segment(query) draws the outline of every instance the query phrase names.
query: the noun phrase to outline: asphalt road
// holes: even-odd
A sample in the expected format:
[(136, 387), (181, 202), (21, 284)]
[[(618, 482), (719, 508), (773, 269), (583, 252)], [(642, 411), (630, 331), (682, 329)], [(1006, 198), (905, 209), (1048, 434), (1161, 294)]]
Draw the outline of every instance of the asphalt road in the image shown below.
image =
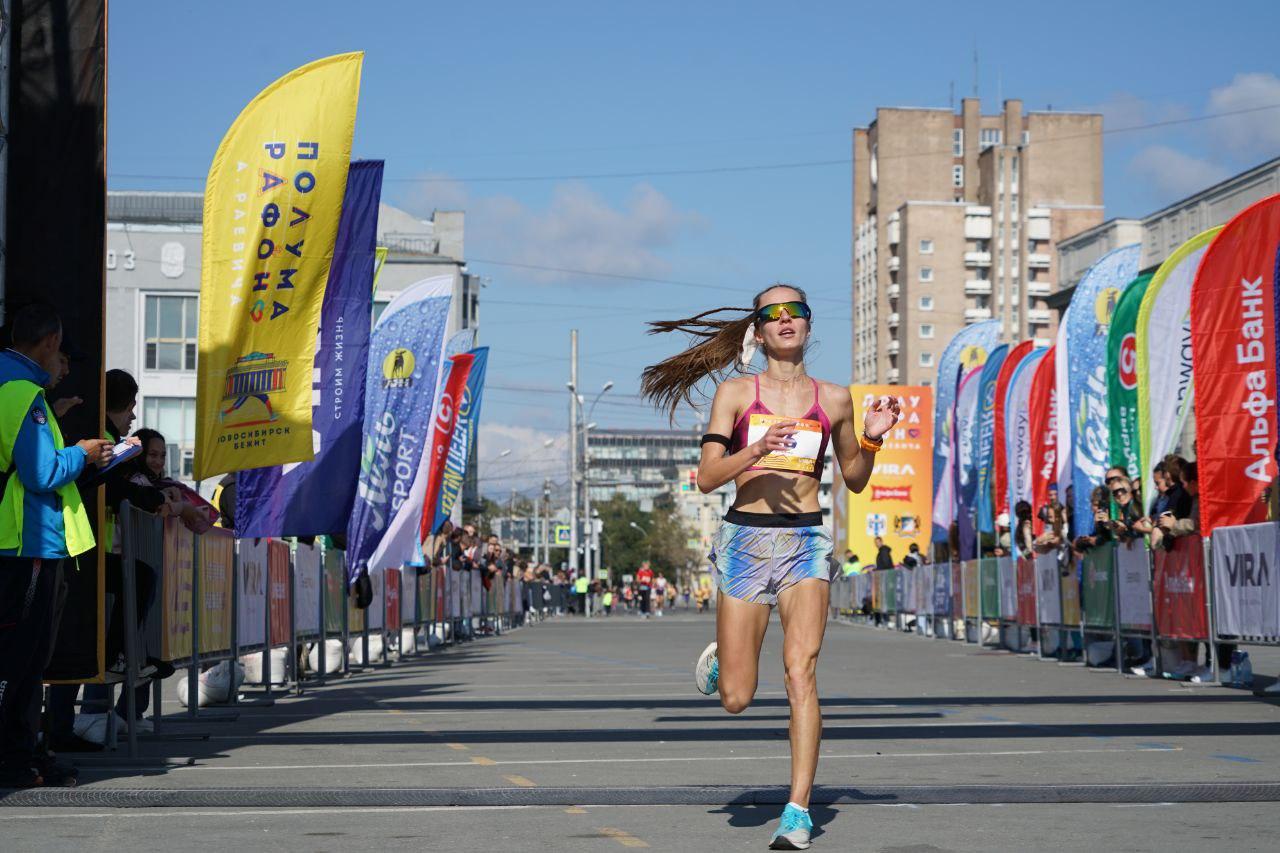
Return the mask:
[[(84, 768), (78, 790), (29, 792), (0, 799), (0, 835), (5, 849), (119, 850), (123, 846), (244, 849), (365, 850), (406, 843), (429, 849), (475, 846), (490, 850), (763, 849), (784, 798), (788, 775), (787, 708), (781, 682), (780, 627), (775, 621), (765, 644), (758, 701), (737, 718), (693, 690), (690, 665), (713, 633), (712, 617), (681, 613), (661, 619), (559, 619), (328, 684), (267, 707), (244, 708), (235, 722), (177, 723), (172, 732), (209, 738), (147, 740), (148, 765), (131, 766), (106, 758)], [(826, 727), (815, 808), (815, 849), (911, 852), (959, 850), (1273, 850), (1280, 843), (1280, 704), (1241, 691), (1132, 678), (862, 626), (831, 625), (818, 672)], [(1279, 656), (1255, 653), (1260, 674)]]

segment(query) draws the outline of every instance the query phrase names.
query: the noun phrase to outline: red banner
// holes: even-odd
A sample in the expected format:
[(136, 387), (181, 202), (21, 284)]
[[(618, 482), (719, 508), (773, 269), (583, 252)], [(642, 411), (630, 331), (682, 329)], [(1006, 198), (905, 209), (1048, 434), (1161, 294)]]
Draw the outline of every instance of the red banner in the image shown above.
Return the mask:
[(271, 628), (269, 642), (271, 646), (290, 645), (292, 641), (290, 630), (291, 603), (289, 593), (289, 547), (285, 542), (272, 539), (267, 544), (268, 582), (268, 605), (270, 609)]
[(992, 475), (992, 483), (995, 499), (993, 504), (996, 516), (1009, 512), (1008, 499), (1008, 483), (1006, 449), (1005, 404), (1009, 385), (1017, 366), (1033, 349), (1034, 341), (1028, 340), (1014, 346), (1002, 364), (997, 376), (994, 409), (994, 441)]
[(1190, 311), (1202, 536), (1208, 536), (1219, 526), (1238, 525), (1265, 520), (1265, 505), (1260, 502), (1262, 494), (1276, 476), (1275, 450), (1277, 445), (1276, 386), (1275, 295), (1277, 244), (1280, 239), (1280, 195), (1273, 195), (1245, 209), (1226, 225), (1205, 251), (1192, 286)]
[(384, 585), (385, 617), (383, 623), (387, 631), (395, 631), (401, 627), (401, 590), (400, 583), (401, 569), (385, 569)]
[[(1032, 380), (1029, 399), (1029, 407), (1033, 496), (1033, 506), (1037, 508), (1048, 506), (1049, 501), (1049, 487), (1056, 479), (1057, 421), (1058, 412), (1055, 365), (1055, 347), (1051, 346), (1036, 367)], [(1037, 511), (1033, 516), (1033, 531), (1038, 536), (1043, 533), (1044, 524)]]
[(1172, 550), (1157, 549), (1154, 556), (1153, 595), (1157, 632), (1162, 637), (1182, 639), (1203, 639), (1208, 637), (1208, 625), (1206, 612), (1204, 551), (1201, 538), (1197, 536), (1176, 537)]
[(457, 421), (457, 402), (461, 401), (475, 356), (468, 352), (451, 357), (452, 365), (440, 400), (436, 408), (436, 418), (432, 435), (427, 483), (418, 541), (423, 542), (430, 536), (443, 477), (446, 458), (451, 445)]
[(1022, 625), (1033, 626), (1037, 625), (1036, 598), (1036, 577), (1034, 559), (1020, 556), (1017, 560), (1016, 576), (1017, 592), (1017, 622)]

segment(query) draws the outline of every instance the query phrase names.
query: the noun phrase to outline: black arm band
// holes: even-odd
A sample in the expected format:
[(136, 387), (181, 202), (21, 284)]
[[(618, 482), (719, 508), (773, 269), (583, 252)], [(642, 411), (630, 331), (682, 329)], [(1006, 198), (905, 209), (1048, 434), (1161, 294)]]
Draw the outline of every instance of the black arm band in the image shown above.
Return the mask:
[(702, 435), (700, 444), (705, 445), (709, 443), (720, 444), (727, 449), (731, 447), (731, 440), (729, 437), (717, 434), (709, 434)]

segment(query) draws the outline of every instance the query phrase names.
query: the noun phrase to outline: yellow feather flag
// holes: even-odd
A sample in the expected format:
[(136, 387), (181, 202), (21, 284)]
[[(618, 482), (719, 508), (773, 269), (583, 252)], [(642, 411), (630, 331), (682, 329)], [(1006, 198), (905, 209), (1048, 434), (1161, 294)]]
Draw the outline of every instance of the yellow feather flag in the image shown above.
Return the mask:
[(314, 455), (312, 435), (312, 377), (319, 319), (346, 187), (363, 55), (357, 51), (325, 58), (296, 69), (268, 86), (243, 109), (218, 147), (206, 183), (203, 218), (196, 439), (194, 475), (197, 480), (232, 471), (311, 460)]

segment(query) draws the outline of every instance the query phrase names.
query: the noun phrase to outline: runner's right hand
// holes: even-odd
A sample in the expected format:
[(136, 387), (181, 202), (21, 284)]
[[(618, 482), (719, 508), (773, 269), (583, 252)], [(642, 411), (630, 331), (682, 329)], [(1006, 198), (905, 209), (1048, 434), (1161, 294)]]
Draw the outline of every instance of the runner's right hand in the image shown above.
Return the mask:
[(757, 456), (763, 457), (775, 452), (786, 452), (794, 447), (796, 442), (791, 438), (796, 432), (796, 423), (791, 421), (774, 423), (769, 427), (764, 435), (753, 444), (753, 449)]

